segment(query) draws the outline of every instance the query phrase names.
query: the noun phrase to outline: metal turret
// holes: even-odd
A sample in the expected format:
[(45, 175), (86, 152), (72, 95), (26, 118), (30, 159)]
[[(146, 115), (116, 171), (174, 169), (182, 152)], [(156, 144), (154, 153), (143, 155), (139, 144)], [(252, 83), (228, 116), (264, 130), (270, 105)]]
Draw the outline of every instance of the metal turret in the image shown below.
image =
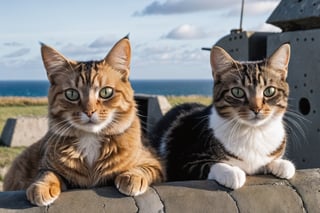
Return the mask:
[(277, 8), (276, 8), (268, 19), (266, 23), (272, 24), (281, 28), (283, 32), (290, 31), (304, 30), (315, 29), (320, 28), (320, 0), (282, 0), (279, 4)]

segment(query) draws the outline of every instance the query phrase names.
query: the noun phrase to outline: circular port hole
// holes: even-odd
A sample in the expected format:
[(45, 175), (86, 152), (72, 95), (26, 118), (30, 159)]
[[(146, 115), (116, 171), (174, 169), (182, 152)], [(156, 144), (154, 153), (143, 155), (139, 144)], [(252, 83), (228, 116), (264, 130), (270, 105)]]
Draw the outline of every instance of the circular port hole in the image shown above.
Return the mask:
[(301, 98), (299, 102), (299, 109), (302, 114), (305, 115), (309, 114), (311, 108), (309, 100), (306, 98)]

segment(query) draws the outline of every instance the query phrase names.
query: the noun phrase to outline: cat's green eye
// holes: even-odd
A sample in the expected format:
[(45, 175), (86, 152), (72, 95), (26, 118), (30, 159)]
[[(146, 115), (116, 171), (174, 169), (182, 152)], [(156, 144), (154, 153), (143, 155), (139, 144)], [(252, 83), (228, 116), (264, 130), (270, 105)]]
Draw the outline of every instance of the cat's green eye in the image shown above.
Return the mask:
[(268, 87), (264, 90), (264, 92), (263, 93), (265, 97), (272, 97), (276, 92), (276, 88), (272, 86)]
[(109, 87), (105, 87), (101, 89), (99, 93), (99, 96), (104, 99), (107, 99), (113, 96), (114, 91), (113, 88)]
[(245, 94), (244, 90), (238, 87), (235, 87), (231, 89), (231, 92), (234, 97), (238, 98), (242, 98), (246, 95)]
[(70, 89), (65, 90), (65, 96), (68, 100), (72, 101), (76, 101), (79, 100), (80, 96), (79, 92), (77, 90), (73, 89), (70, 88)]

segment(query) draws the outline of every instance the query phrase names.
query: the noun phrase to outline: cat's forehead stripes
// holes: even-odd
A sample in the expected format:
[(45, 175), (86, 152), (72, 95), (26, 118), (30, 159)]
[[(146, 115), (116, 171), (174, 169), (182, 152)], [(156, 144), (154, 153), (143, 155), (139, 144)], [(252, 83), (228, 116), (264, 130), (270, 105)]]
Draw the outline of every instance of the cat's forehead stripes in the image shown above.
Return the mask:
[(265, 86), (267, 83), (266, 77), (263, 69), (263, 62), (255, 64), (253, 63), (243, 63), (241, 67), (240, 74), (242, 84), (246, 86), (251, 85), (254, 87), (257, 87), (258, 85)]
[(99, 71), (98, 64), (102, 62), (98, 61), (88, 61), (86, 62), (79, 62), (78, 70), (79, 74), (77, 81), (77, 87), (81, 82), (81, 85), (86, 85), (90, 86), (94, 84), (94, 82), (98, 75)]
[(97, 63), (99, 62), (95, 61), (89, 61), (85, 62), (82, 62), (84, 70), (85, 71), (91, 71), (92, 69), (97, 70), (98, 70), (97, 67)]

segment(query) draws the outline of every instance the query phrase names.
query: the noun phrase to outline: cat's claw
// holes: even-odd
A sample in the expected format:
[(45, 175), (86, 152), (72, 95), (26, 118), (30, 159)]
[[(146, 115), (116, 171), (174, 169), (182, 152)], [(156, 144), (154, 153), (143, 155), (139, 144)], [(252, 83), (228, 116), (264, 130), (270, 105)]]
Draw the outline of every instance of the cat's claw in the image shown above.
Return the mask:
[(34, 183), (28, 187), (28, 188), (26, 191), (26, 195), (28, 200), (33, 204), (39, 206), (47, 206), (51, 204), (57, 199), (61, 192), (60, 188), (55, 186), (51, 186), (47, 184), (42, 182), (37, 182), (39, 183)]
[(137, 196), (143, 194), (148, 188), (148, 180), (144, 177), (134, 174), (126, 173), (118, 175), (115, 180), (115, 184), (119, 191), (124, 194), (130, 196)]
[(289, 179), (293, 177), (295, 173), (295, 167), (293, 163), (287, 160), (282, 159), (278, 159), (273, 161), (267, 165), (268, 171), (274, 175), (281, 178)]
[(212, 165), (210, 169), (210, 171), (208, 175), (208, 179), (212, 179), (215, 180), (220, 184), (226, 187), (233, 189), (237, 189), (243, 186), (246, 180), (246, 176), (245, 172), (238, 167), (229, 165), (224, 163), (215, 163), (217, 164)]

